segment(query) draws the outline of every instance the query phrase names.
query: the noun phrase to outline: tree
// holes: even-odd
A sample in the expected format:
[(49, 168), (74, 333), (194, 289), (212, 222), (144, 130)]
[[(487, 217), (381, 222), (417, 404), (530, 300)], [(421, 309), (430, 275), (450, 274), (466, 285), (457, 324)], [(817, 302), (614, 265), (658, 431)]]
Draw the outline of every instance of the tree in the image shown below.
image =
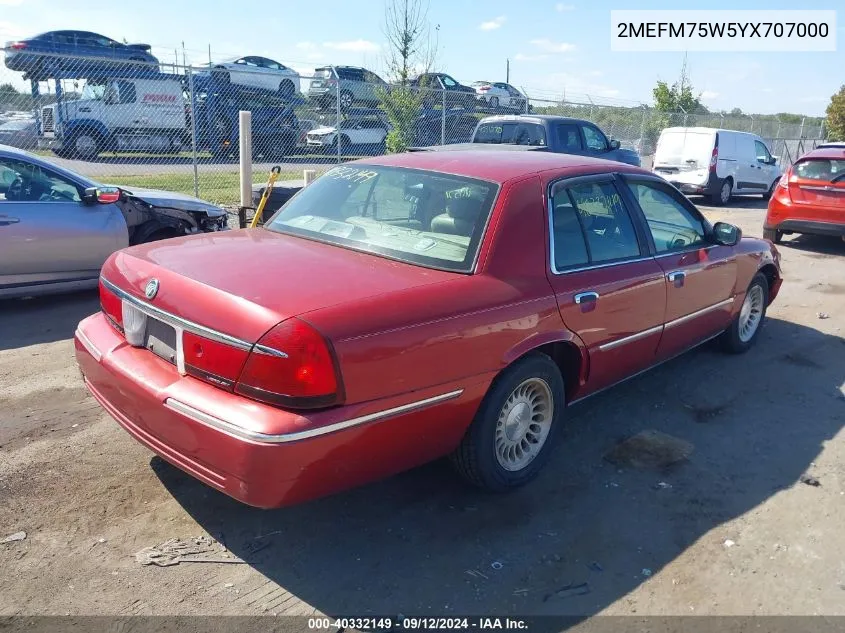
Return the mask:
[(707, 113), (707, 109), (700, 101), (700, 95), (695, 95), (690, 84), (686, 82), (682, 80), (669, 86), (667, 82), (658, 80), (656, 86), (653, 90), (654, 106), (657, 111), (670, 113), (675, 112), (683, 112), (688, 114), (697, 113)]
[(378, 89), (378, 95), (391, 128), (386, 138), (386, 149), (392, 153), (403, 152), (414, 143), (417, 122), (423, 102), (423, 92), (408, 85), (412, 74), (416, 72), (426, 72), (431, 68), (436, 51), (431, 43), (427, 17), (428, 5), (421, 0), (387, 0), (384, 29), (389, 48), (387, 62), (389, 77), (395, 81), (395, 85)]
[(845, 85), (842, 85), (837, 93), (832, 96), (830, 103), (826, 110), (828, 132), (830, 140), (841, 140), (845, 141)]

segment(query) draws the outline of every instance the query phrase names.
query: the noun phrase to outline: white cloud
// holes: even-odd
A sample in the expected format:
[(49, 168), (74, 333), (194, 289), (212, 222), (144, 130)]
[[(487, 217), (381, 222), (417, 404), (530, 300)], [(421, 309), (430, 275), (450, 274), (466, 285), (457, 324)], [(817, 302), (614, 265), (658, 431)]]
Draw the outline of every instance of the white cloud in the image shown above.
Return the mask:
[(564, 92), (568, 101), (589, 103), (588, 94), (593, 100), (597, 97), (612, 98), (620, 97), (621, 91), (609, 85), (595, 82), (590, 79), (589, 74), (574, 73), (553, 73), (543, 77), (542, 81), (535, 84), (538, 89), (551, 92), (559, 98)]
[(335, 42), (324, 42), (323, 46), (328, 49), (351, 52), (376, 52), (381, 48), (377, 43), (361, 39), (356, 40)]
[(517, 53), (514, 58), (517, 61), (539, 61), (544, 60), (548, 58), (548, 54), (539, 54), (533, 55), (521, 53)]
[(504, 24), (506, 20), (506, 16), (499, 16), (491, 20), (487, 21), (481, 23), (478, 28), (481, 30), (487, 31), (499, 29)]
[(555, 7), (557, 12), (566, 12), (575, 10), (575, 6), (571, 4), (559, 3), (557, 3)]
[(304, 50), (313, 50), (317, 48), (317, 46), (314, 42), (306, 41), (296, 42), (295, 46), (297, 49)]
[(562, 42), (556, 42), (546, 39), (534, 39), (529, 43), (544, 51), (550, 53), (562, 53), (569, 52), (575, 49), (575, 45), (573, 44)]
[(705, 90), (701, 93), (701, 97), (703, 100), (710, 101), (717, 99), (720, 95), (720, 93), (713, 91)]

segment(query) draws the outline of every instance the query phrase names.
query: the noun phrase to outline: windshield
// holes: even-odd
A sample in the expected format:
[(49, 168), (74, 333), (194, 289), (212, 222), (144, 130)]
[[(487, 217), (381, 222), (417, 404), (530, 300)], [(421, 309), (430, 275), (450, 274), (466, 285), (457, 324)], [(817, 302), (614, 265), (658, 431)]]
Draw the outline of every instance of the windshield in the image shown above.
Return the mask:
[(105, 97), (106, 84), (94, 84), (87, 82), (83, 89), (81, 98), (84, 100), (101, 100)]
[(825, 159), (807, 159), (797, 162), (794, 169), (797, 176), (802, 179), (816, 180), (828, 182), (832, 182), (835, 178), (837, 182), (845, 180), (845, 160)]
[(714, 146), (714, 140), (713, 133), (701, 132), (692, 132), (681, 130), (665, 132), (659, 137), (654, 162), (662, 164), (691, 166), (701, 168), (708, 166)]
[(434, 172), (370, 165), (334, 167), (294, 197), (264, 226), (271, 230), (377, 254), (419, 265), (459, 272), (470, 272), (498, 189), (494, 183)]
[(320, 79), (327, 79), (333, 77), (332, 68), (320, 68), (315, 70), (314, 77)]

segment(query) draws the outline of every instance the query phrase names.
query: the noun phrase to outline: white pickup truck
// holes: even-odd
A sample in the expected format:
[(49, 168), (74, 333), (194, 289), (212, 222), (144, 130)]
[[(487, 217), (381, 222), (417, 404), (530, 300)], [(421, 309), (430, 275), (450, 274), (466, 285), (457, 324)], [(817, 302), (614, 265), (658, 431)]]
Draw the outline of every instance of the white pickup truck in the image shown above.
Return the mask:
[(40, 146), (52, 149), (60, 156), (87, 159), (93, 158), (105, 151), (178, 152), (189, 143), (183, 87), (178, 77), (149, 79), (145, 78), (112, 79), (104, 81), (87, 81), (79, 100), (64, 99), (55, 104), (43, 107), (41, 113), (42, 138)]

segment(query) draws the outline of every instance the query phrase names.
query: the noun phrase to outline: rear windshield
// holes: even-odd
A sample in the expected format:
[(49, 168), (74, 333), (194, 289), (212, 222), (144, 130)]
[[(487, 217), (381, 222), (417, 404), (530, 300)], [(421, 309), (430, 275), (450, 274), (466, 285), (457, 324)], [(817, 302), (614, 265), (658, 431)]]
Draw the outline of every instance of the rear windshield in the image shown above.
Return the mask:
[(795, 173), (799, 178), (804, 179), (816, 180), (830, 182), (834, 180), (841, 181), (845, 178), (845, 160), (813, 158), (814, 159), (804, 159), (795, 164), (794, 169)]
[(663, 132), (659, 138), (655, 154), (655, 163), (675, 165), (682, 165), (694, 162), (700, 167), (708, 166), (714, 147), (714, 137), (712, 133), (678, 131)]
[(314, 73), (315, 78), (319, 78), (324, 79), (331, 78), (333, 75), (331, 68), (317, 68)]
[(547, 144), (544, 126), (536, 123), (522, 122), (486, 122), (479, 125), (473, 139), (474, 143), (503, 144), (512, 144), (538, 146), (543, 146)]
[(337, 166), (319, 178), (284, 205), (264, 227), (271, 230), (385, 256), (410, 263), (457, 272), (471, 272), (498, 188), (497, 184), (443, 173), (380, 166)]

